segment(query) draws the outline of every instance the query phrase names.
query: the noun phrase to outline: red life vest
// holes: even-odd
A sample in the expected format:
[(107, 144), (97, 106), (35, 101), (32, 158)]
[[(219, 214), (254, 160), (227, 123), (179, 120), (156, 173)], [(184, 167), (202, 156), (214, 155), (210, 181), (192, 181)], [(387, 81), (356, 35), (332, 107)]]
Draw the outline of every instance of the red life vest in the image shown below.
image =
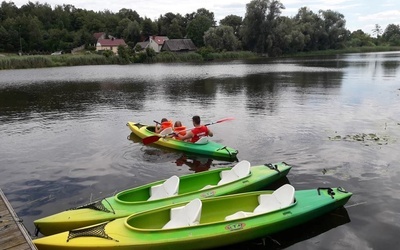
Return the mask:
[(193, 132), (193, 137), (191, 138), (191, 142), (193, 142), (193, 143), (199, 140), (201, 138), (199, 137), (208, 136), (208, 128), (206, 126), (202, 125), (203, 126), (197, 127), (191, 130), (192, 134)]

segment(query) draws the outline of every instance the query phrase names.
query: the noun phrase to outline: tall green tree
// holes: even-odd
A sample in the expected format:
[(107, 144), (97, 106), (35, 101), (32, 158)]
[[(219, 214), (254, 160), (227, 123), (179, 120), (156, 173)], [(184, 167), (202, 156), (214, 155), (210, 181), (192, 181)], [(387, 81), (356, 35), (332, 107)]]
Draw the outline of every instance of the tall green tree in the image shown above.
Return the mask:
[(356, 31), (355, 31), (350, 34), (349, 39), (347, 42), (347, 46), (352, 47), (374, 46), (375, 46), (372, 41), (372, 39), (369, 34), (366, 33), (360, 29)]
[(386, 28), (382, 36), (382, 39), (386, 42), (393, 46), (400, 46), (400, 25), (393, 24), (389, 24)]
[(235, 15), (229, 15), (224, 18), (220, 20), (220, 25), (222, 25), (229, 26), (233, 28), (234, 34), (238, 39), (239, 37), (239, 35), (240, 29), (242, 25), (243, 21), (242, 17)]
[(151, 36), (155, 34), (157, 34), (157, 24), (152, 21), (152, 20), (148, 18), (144, 18), (144, 20), (141, 25), (142, 30), (141, 34), (143, 37), (147, 37)]
[(204, 8), (200, 8), (195, 12), (189, 13), (191, 14), (186, 14), (185, 19), (186, 17), (187, 23), (189, 23), (197, 17), (199, 16), (203, 16), (208, 18), (212, 22), (211, 26), (215, 26), (216, 25), (215, 16), (214, 18), (214, 13)]
[(246, 48), (253, 51), (261, 53), (265, 52), (265, 42), (266, 34), (265, 25), (267, 9), (268, 9), (269, 0), (253, 0), (246, 5), (246, 13), (243, 22), (243, 27), (241, 33), (242, 40)]
[(207, 31), (205, 32), (204, 37), (204, 41), (206, 46), (209, 46), (218, 51), (224, 51), (222, 50), (233, 51), (240, 47), (240, 43), (239, 41), (234, 34), (234, 32), (233, 28), (229, 26), (222, 25), (217, 27), (212, 27)]
[(324, 26), (323, 21), (317, 14), (313, 12), (307, 7), (301, 7), (294, 18), (295, 24), (304, 36), (304, 51), (313, 51), (319, 49), (319, 42), (321, 37), (324, 33)]
[(183, 36), (181, 30), (182, 29), (177, 18), (173, 19), (171, 24), (169, 28), (168, 37), (171, 39), (179, 39), (183, 38)]
[(324, 30), (323, 37), (319, 40), (323, 50), (324, 49), (339, 49), (343, 48), (348, 36), (347, 31), (345, 27), (346, 22), (344, 18), (344, 15), (338, 12), (330, 10), (325, 11), (321, 10), (319, 12), (324, 25)]
[(269, 53), (274, 50), (276, 42), (275, 30), (278, 24), (281, 11), (284, 7), (280, 1), (276, 0), (268, 1), (270, 0), (254, 0), (246, 5), (246, 14), (244, 19), (242, 33), (243, 41), (246, 47), (251, 50), (262, 54)]
[(287, 53), (293, 53), (303, 51), (305, 44), (305, 37), (293, 19), (288, 17), (280, 17), (279, 23), (275, 29), (276, 40), (275, 41), (275, 45), (271, 53), (276, 56)]
[(285, 8), (283, 4), (278, 0), (272, 0), (269, 5), (267, 14), (266, 19), (265, 27), (266, 31), (266, 41), (267, 51), (268, 55), (273, 56), (281, 54), (280, 43), (279, 45), (277, 34), (277, 27), (279, 23), (280, 19), (279, 19), (281, 12), (281, 10)]
[(197, 47), (201, 47), (204, 46), (204, 41), (203, 37), (205, 32), (213, 25), (213, 20), (212, 20), (207, 17), (203, 15), (197, 15), (188, 25), (187, 30), (187, 34), (188, 38), (190, 38)]
[(4, 1), (1, 3), (0, 10), (0, 22), (5, 20), (8, 18), (16, 18), (18, 15), (19, 10), (17, 6), (12, 2), (11, 1), (9, 2)]
[(121, 8), (117, 14), (119, 17), (119, 19), (122, 19), (127, 18), (131, 20), (132, 21), (138, 21), (136, 22), (140, 23), (142, 22), (142, 18), (140, 16), (137, 12), (130, 9), (123, 8), (122, 10)]
[(173, 12), (169, 12), (163, 15), (160, 15), (159, 19), (157, 20), (158, 30), (158, 34), (161, 35), (168, 36), (170, 28), (171, 23), (172, 25), (172, 20), (176, 19), (176, 16), (178, 15), (171, 13)]

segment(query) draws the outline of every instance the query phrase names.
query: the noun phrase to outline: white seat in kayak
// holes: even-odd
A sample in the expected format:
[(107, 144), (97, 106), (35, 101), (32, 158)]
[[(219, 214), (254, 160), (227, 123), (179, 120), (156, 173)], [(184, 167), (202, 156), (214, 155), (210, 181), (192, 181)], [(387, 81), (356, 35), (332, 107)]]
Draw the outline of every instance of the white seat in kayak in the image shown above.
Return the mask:
[(161, 135), (165, 135), (172, 134), (173, 133), (173, 129), (171, 127), (167, 127), (169, 128), (166, 128), (159, 133)]
[(218, 185), (222, 185), (227, 183), (232, 182), (245, 177), (249, 175), (250, 173), (250, 169), (251, 163), (246, 160), (242, 160), (229, 170), (225, 170), (221, 172), (220, 173), (221, 180), (218, 183)]
[(208, 138), (206, 137), (202, 137), (197, 141), (196, 140), (195, 144), (207, 144), (208, 142)]
[(294, 187), (288, 184), (285, 184), (276, 190), (271, 194), (261, 194), (258, 198), (259, 205), (255, 208), (253, 212), (249, 212), (239, 211), (231, 215), (226, 216), (224, 220), (229, 220), (238, 219), (255, 215), (262, 214), (281, 209), (285, 208), (291, 205), (294, 201), (294, 195), (295, 191)]
[(167, 222), (163, 227), (163, 229), (167, 229), (183, 227), (197, 225), (199, 224), (201, 216), (202, 203), (200, 199), (196, 198), (190, 202), (186, 205), (181, 207), (172, 208), (170, 211), (170, 221)]
[[(226, 184), (248, 176), (250, 174), (250, 170), (251, 164), (246, 160), (242, 160), (229, 170), (225, 170), (220, 172), (220, 176), (221, 180), (219, 181), (217, 185), (220, 185)], [(215, 187), (216, 185), (207, 185), (200, 190), (203, 190)]]
[(153, 200), (160, 199), (173, 196), (178, 194), (180, 179), (175, 175), (173, 176), (172, 176), (163, 183), (158, 185), (152, 186), (150, 189), (150, 198), (147, 200)]

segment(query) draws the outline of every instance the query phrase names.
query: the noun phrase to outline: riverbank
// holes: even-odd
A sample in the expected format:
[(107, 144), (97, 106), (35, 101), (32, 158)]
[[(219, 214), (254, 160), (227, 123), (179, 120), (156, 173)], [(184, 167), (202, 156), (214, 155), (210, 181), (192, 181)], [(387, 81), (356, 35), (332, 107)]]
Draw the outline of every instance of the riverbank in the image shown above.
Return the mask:
[(400, 51), (400, 47), (398, 46), (375, 46), (373, 47), (354, 47), (338, 50), (324, 50), (318, 51), (302, 52), (291, 54), (284, 55), (283, 57), (297, 57), (316, 56), (325, 56), (341, 54), (356, 53), (360, 53), (381, 52)]
[[(151, 57), (145, 53), (136, 54), (129, 58), (125, 58), (118, 56), (106, 56), (98, 54), (80, 54), (76, 55), (72, 54), (52, 55), (26, 55), (22, 56), (14, 55), (6, 55), (0, 56), (0, 70), (38, 68), (52, 67), (69, 66), (96, 65), (122, 64), (139, 63), (160, 63), (183, 62), (194, 62), (244, 59), (249, 59), (260, 58), (260, 56), (252, 52), (247, 51), (227, 52), (207, 52), (203, 51), (186, 53), (179, 53), (163, 52)], [(304, 52), (284, 55), (280, 57), (300, 57), (332, 55), (350, 53), (364, 53), (373, 52), (396, 51), (400, 51), (400, 47), (376, 46), (378, 47), (364, 47), (350, 48), (339, 50), (328, 50)]]

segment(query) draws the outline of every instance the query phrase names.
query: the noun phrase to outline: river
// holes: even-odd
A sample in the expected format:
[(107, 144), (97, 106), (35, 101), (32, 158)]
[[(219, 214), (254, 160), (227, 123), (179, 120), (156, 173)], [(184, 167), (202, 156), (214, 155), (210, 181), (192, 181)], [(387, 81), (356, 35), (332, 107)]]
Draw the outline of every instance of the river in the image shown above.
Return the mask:
[[(34, 230), (33, 220), (79, 205), (114, 194), (118, 191), (175, 175), (182, 175), (205, 170), (209, 167), (193, 167), (182, 163), (182, 153), (164, 151), (132, 140), (127, 121), (151, 123), (164, 117), (180, 121), (190, 127), (192, 115), (200, 115), (204, 123), (213, 122), (226, 117), (234, 117), (234, 120), (210, 126), (214, 134), (213, 140), (239, 150), (238, 159), (250, 161), (253, 165), (283, 161), (294, 166), (287, 177), (268, 189), (276, 188), (282, 183), (291, 183), (297, 190), (329, 186), (334, 187), (341, 186), (354, 194), (346, 206), (303, 225), (270, 236), (234, 245), (236, 249), (395, 249), (399, 242), (400, 228), (400, 165), (400, 52), (349, 54), (334, 56), (243, 61), (173, 64), (155, 64), (88, 66), (0, 71), (0, 186), (28, 230), (33, 236)], [(210, 169), (229, 166), (233, 163), (211, 159)], [(197, 159), (204, 163), (208, 159)]]

